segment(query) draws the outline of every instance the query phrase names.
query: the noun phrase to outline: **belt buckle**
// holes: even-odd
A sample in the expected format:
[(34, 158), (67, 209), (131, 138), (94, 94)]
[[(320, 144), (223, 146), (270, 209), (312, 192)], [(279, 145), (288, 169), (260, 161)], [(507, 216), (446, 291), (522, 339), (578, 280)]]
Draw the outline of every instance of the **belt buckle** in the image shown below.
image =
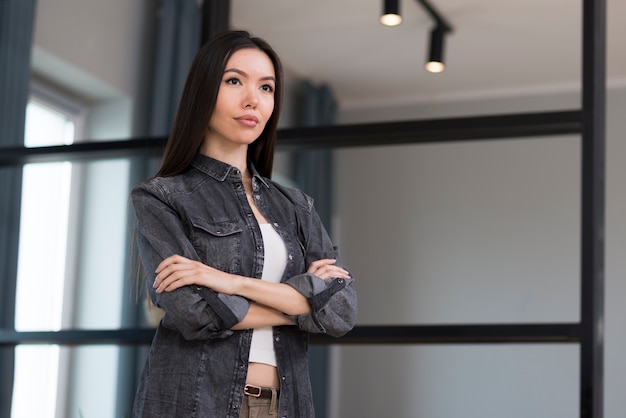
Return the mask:
[[(246, 384), (244, 388), (244, 394), (249, 396), (256, 397), (258, 397), (257, 398), (261, 396), (262, 388), (259, 386), (252, 385), (248, 384)], [(256, 393), (254, 393), (250, 392), (250, 389), (256, 390)]]

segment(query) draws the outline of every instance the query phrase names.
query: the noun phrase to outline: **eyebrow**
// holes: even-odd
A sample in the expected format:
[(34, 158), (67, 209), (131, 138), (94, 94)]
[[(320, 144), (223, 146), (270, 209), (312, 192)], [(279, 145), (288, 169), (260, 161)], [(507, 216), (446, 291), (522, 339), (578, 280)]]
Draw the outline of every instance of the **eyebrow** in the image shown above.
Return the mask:
[[(248, 74), (244, 71), (237, 68), (232, 68), (228, 69), (225, 69), (224, 74), (229, 73), (227, 72), (232, 72), (248, 77)], [(267, 80), (274, 81), (275, 83), (276, 80), (274, 76), (264, 76), (266, 77), (261, 77), (261, 80)]]

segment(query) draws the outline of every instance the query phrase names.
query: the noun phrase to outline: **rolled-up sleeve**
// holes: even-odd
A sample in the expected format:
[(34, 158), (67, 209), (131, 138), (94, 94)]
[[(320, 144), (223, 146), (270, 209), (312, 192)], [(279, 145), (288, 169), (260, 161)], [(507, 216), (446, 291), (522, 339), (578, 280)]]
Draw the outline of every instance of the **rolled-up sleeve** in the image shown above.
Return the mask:
[(304, 274), (289, 279), (286, 283), (293, 287), (306, 297), (311, 307), (311, 313), (297, 316), (296, 320), (299, 328), (306, 331), (316, 333), (324, 333), (336, 337), (342, 336), (353, 328), (356, 320), (356, 293), (353, 286), (353, 279), (346, 279), (336, 278), (324, 280), (311, 274)]
[[(345, 279), (341, 278), (322, 279), (310, 273), (305, 273), (290, 278), (285, 282), (297, 290), (306, 297), (311, 308), (311, 312), (296, 317), (297, 324), (300, 329), (310, 332), (327, 334), (336, 337), (342, 336), (353, 328), (356, 322), (357, 312), (357, 297), (354, 285), (354, 278)], [(348, 270), (341, 260), (338, 250), (333, 244), (316, 211), (313, 206), (313, 200), (306, 195), (307, 204), (300, 208), (299, 219), (302, 237), (304, 241), (306, 264), (307, 268), (313, 261), (324, 259), (337, 259), (336, 265)]]
[(135, 216), (135, 241), (141, 261), (146, 286), (153, 302), (165, 312), (161, 325), (179, 331), (187, 340), (205, 340), (232, 335), (230, 328), (243, 319), (249, 308), (249, 301), (242, 297), (217, 293), (210, 289), (193, 285), (182, 287), (171, 292), (157, 293), (152, 286), (155, 276), (154, 272), (159, 264), (167, 257), (177, 254), (196, 261), (201, 261), (189, 239), (179, 215), (168, 201), (166, 193), (154, 181), (141, 184), (132, 191), (131, 198)]

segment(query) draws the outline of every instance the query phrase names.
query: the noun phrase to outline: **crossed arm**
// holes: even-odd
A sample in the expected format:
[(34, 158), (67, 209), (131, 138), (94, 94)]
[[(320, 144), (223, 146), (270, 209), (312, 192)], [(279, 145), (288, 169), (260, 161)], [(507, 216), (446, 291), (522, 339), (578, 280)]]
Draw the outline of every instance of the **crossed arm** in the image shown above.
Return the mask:
[[(310, 312), (310, 307), (306, 297), (289, 285), (282, 283), (274, 283), (227, 273), (201, 263), (179, 255), (174, 255), (163, 260), (156, 269), (156, 277), (153, 285), (157, 293), (170, 292), (183, 286), (194, 285), (203, 286), (224, 294), (241, 296), (251, 300), (250, 308), (242, 321), (233, 326), (232, 330), (239, 330), (267, 326), (294, 325), (290, 315), (300, 315)], [(336, 259), (321, 259), (311, 263), (306, 272), (325, 280), (332, 278), (350, 278), (348, 271), (336, 265)]]

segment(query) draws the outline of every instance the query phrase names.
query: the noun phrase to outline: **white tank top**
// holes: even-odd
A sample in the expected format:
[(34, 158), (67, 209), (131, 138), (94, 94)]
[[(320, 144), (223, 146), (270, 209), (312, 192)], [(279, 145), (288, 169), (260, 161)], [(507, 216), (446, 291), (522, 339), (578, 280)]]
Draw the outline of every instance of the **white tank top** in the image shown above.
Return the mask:
[[(272, 282), (279, 283), (284, 272), (287, 262), (287, 253), (284, 243), (278, 234), (270, 224), (260, 224), (261, 231), (264, 244), (264, 262), (261, 279)], [(261, 328), (255, 328), (253, 332), (249, 358), (249, 362), (255, 362), (268, 364), (273, 366), (277, 366), (273, 342), (273, 334), (272, 327), (265, 327)]]

